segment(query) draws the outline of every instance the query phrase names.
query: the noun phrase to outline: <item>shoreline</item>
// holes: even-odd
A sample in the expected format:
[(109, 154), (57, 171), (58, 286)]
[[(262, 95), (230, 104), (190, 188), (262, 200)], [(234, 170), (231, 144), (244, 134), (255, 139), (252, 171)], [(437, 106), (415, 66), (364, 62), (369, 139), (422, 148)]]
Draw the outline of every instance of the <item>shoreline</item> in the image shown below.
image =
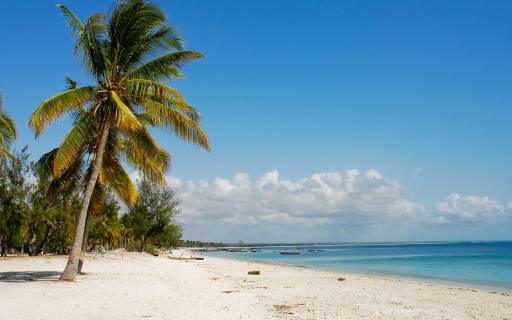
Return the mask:
[[(389, 278), (298, 266), (215, 257), (204, 255), (205, 260), (172, 260), (165, 253), (156, 258), (146, 253), (118, 252), (109, 252), (103, 256), (96, 254), (87, 255), (84, 272), (74, 283), (59, 282), (58, 277), (66, 263), (66, 256), (32, 257), (11, 257), (0, 261), (0, 283), (2, 314), (7, 319), (103, 319), (124, 320), (145, 318), (186, 320), (213, 319), (233, 320), (288, 319), (300, 320), (323, 319), (340, 319), (347, 320), (364, 318), (374, 320), (401, 319), (453, 320), (476, 319), (497, 320), (512, 319), (512, 295), (479, 290), (459, 288), (419, 281)], [(186, 257), (190, 256), (190, 251), (180, 250), (173, 253)], [(38, 304), (38, 308), (26, 308), (27, 302)], [(260, 275), (249, 275), (248, 271), (260, 271)]]
[(311, 270), (331, 272), (335, 273), (340, 272), (357, 276), (364, 276), (372, 278), (379, 278), (385, 280), (390, 280), (411, 281), (419, 283), (424, 283), (435, 284), (453, 287), (459, 287), (456, 289), (479, 290), (486, 291), (490, 293), (503, 294), (512, 295), (512, 287), (496, 286), (485, 284), (480, 284), (476, 283), (433, 278), (409, 276), (404, 275), (366, 272), (360, 271), (360, 272), (349, 270), (317, 266), (312, 266), (289, 263), (283, 262), (247, 259), (232, 257), (218, 256), (201, 253), (206, 257), (208, 257), (238, 261), (245, 261), (287, 267), (307, 268)]

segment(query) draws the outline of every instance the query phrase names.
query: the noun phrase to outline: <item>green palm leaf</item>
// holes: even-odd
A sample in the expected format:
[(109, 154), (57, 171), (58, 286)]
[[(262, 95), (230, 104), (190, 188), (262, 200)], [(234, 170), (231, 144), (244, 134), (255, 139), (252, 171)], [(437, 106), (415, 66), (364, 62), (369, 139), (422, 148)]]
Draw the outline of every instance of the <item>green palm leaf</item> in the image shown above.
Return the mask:
[(106, 165), (105, 167), (107, 171), (108, 169), (111, 173), (108, 178), (108, 184), (112, 189), (123, 201), (123, 202), (129, 206), (135, 204), (138, 195), (136, 187), (127, 173), (124, 169), (119, 161), (116, 161), (111, 163), (108, 167)]
[(142, 38), (138, 47), (132, 54), (129, 61), (126, 66), (127, 70), (131, 70), (134, 67), (140, 65), (142, 61), (146, 61), (145, 56), (153, 56), (155, 52), (159, 52), (174, 51), (174, 50), (181, 51), (183, 50), (183, 40), (179, 34), (176, 31), (174, 27), (166, 25), (160, 25), (159, 27), (149, 33), (146, 37)]
[(142, 126), (138, 119), (130, 109), (115, 91), (111, 91), (111, 96), (117, 107), (116, 112), (116, 119), (119, 126), (121, 128), (132, 131), (137, 129)]
[(181, 51), (179, 52), (171, 53), (152, 60), (148, 62), (136, 69), (130, 72), (127, 77), (132, 79), (141, 78), (157, 80), (164, 79), (180, 78), (184, 76), (179, 70), (185, 64), (203, 57), (201, 53), (193, 51)]
[(33, 113), (29, 122), (29, 127), (35, 130), (36, 137), (40, 134), (44, 127), (58, 118), (63, 116), (67, 113), (77, 109), (81, 106), (93, 100), (95, 96), (96, 87), (90, 86), (67, 90), (44, 101)]
[(85, 25), (83, 23), (73, 12), (60, 3), (58, 6), (61, 10), (63, 15), (68, 18), (68, 25), (73, 31), (73, 35), (76, 39), (75, 50), (78, 55), (82, 58), (85, 64), (93, 75), (98, 79), (102, 79), (107, 63), (103, 50), (102, 44), (106, 29), (104, 22), (104, 18), (103, 14), (96, 14), (90, 17)]
[(127, 92), (127, 95), (138, 100), (139, 102), (148, 99), (158, 100), (171, 99), (176, 100), (179, 104), (180, 108), (183, 108), (183, 110), (188, 110), (188, 107), (182, 95), (178, 91), (171, 87), (162, 83), (148, 79), (131, 79), (124, 82), (124, 85)]
[(57, 4), (57, 6), (61, 9), (63, 16), (65, 16), (69, 19), (68, 23), (68, 27), (73, 30), (74, 35), (79, 36), (84, 29), (84, 26), (82, 22), (78, 16), (77, 16), (70, 10), (62, 4)]
[(95, 117), (89, 113), (80, 118), (68, 134), (56, 153), (53, 166), (53, 177), (59, 177), (64, 174), (75, 161), (80, 157), (86, 145), (89, 141), (95, 128)]
[(208, 138), (197, 122), (191, 119), (172, 103), (167, 102), (167, 104), (160, 103), (152, 100), (145, 100), (143, 106), (149, 119), (151, 119), (151, 125), (165, 128), (172, 131), (180, 138), (184, 140), (198, 145), (208, 150), (209, 150), (209, 143)]
[(169, 153), (159, 146), (146, 129), (143, 128), (135, 132), (128, 132), (124, 133), (124, 137), (122, 144), (122, 153), (124, 156), (126, 161), (135, 168), (141, 171), (154, 181), (160, 183), (164, 182), (163, 174), (168, 168), (170, 156)]
[(10, 116), (6, 114), (3, 108), (3, 98), (0, 94), (0, 159), (9, 158), (14, 159), (10, 153), (9, 150), (13, 141), (16, 139), (16, 128), (15, 124), (13, 120)]

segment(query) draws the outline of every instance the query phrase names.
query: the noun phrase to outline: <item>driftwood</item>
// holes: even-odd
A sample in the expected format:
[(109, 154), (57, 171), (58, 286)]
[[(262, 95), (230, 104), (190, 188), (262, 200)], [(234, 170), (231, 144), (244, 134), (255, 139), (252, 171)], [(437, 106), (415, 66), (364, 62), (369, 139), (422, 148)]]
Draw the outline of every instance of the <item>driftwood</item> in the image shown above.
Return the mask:
[(248, 274), (251, 275), (260, 275), (260, 271), (249, 271)]

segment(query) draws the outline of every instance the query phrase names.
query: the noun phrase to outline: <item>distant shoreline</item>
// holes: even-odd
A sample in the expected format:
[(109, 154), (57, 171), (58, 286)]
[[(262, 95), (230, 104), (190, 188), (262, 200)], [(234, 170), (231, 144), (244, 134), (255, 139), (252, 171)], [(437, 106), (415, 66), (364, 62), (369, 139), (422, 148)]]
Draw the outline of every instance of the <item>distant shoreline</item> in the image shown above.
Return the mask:
[(447, 244), (476, 243), (512, 243), (512, 240), (454, 240), (452, 241), (386, 241), (378, 242), (380, 241), (372, 242), (316, 242), (294, 243), (221, 243), (224, 245), (221, 247), (208, 247), (211, 248), (236, 248), (259, 247), (285, 247), (308, 246), (341, 246), (348, 245), (346, 246), (354, 245), (352, 246), (363, 245), (412, 245)]

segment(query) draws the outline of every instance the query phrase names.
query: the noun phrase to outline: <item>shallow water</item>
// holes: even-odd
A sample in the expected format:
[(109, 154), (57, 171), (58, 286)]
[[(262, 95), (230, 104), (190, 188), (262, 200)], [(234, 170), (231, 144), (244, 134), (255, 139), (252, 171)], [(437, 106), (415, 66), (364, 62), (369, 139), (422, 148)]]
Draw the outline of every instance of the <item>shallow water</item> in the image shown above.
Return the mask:
[[(411, 277), (463, 283), (512, 289), (512, 241), (508, 242), (451, 242), (429, 243), (389, 243), (367, 244), (350, 244), (284, 247), (258, 247), (262, 252), (241, 252), (237, 253), (223, 252), (217, 252), (207, 253), (213, 255), (241, 259), (276, 262), (357, 272)], [(301, 252), (297, 255), (283, 255), (278, 252), (287, 250)], [(307, 250), (325, 250), (320, 252), (311, 252)]]

